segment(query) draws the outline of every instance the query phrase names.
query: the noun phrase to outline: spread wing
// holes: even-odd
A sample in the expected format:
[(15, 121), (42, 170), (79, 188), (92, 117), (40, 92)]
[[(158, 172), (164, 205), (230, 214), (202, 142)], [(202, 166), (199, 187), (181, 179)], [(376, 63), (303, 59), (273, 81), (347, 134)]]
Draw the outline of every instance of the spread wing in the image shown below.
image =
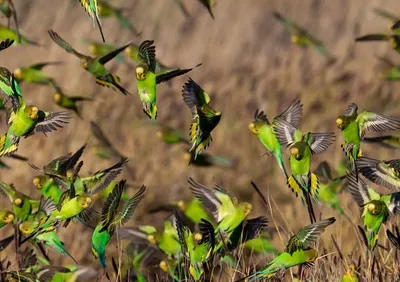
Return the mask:
[(154, 45), (153, 46), (154, 41), (152, 40), (146, 40), (139, 45), (138, 59), (140, 64), (142, 64), (146, 65), (151, 72), (155, 73), (156, 63), (156, 55), (155, 53), (156, 49)]
[(298, 128), (302, 117), (303, 107), (299, 99), (294, 99), (287, 109), (274, 119), (282, 119), (294, 126), (292, 127)]
[(387, 117), (370, 112), (364, 112), (359, 114), (357, 118), (358, 125), (359, 125), (360, 136), (362, 139), (367, 132), (383, 132), (392, 131), (400, 129), (400, 119), (389, 117)]
[(353, 197), (353, 198), (357, 203), (360, 208), (364, 207), (365, 204), (371, 201), (371, 197), (368, 191), (368, 187), (362, 179), (358, 178), (358, 182), (357, 179), (356, 172), (353, 171), (347, 175), (347, 181), (349, 190)]
[(311, 133), (311, 140), (310, 145), (312, 152), (312, 154), (317, 154), (321, 153), (325, 151), (329, 148), (330, 145), (332, 145), (335, 139), (335, 134), (333, 133)]
[(34, 133), (36, 133), (41, 132), (45, 134), (56, 130), (64, 127), (64, 125), (69, 123), (69, 119), (73, 117), (69, 111), (56, 112), (52, 112), (52, 113), (40, 111), (38, 120), (33, 132)]
[(276, 136), (279, 142), (282, 146), (289, 146), (296, 142), (295, 137), (296, 132), (296, 128), (285, 120), (281, 119), (275, 119), (273, 123), (273, 128)]
[(69, 53), (73, 54), (78, 57), (81, 58), (85, 57), (85, 56), (76, 51), (76, 50), (63, 39), (54, 31), (53, 30), (49, 30), (48, 32), (51, 39), (58, 45), (62, 48)]

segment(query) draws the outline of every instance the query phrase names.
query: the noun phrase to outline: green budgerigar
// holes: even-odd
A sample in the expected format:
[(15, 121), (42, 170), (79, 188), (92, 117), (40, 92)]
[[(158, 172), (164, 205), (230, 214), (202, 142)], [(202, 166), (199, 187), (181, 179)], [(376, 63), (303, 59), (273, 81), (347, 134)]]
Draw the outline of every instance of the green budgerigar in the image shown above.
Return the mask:
[(357, 161), (357, 166), (359, 173), (360, 173), (369, 180), (377, 184), (385, 187), (392, 190), (396, 191), (400, 191), (400, 159), (396, 159), (387, 161), (379, 160), (371, 158), (364, 157), (360, 157)]
[(190, 109), (193, 121), (191, 125), (190, 132), (192, 146), (189, 152), (194, 152), (194, 159), (211, 144), (212, 140), (211, 132), (216, 128), (220, 121), (222, 113), (214, 110), (209, 104), (210, 102), (210, 97), (195, 81), (190, 78), (187, 80), (189, 81), (184, 84), (182, 92), (183, 99), (185, 103)]
[(400, 52), (400, 35), (394, 34), (369, 34), (359, 37), (358, 36), (355, 40), (356, 42), (360, 42), (379, 41), (386, 41), (388, 42), (390, 47), (398, 52)]
[(281, 146), (290, 146), (290, 164), (292, 175), (288, 178), (287, 182), (289, 186), (296, 194), (301, 196), (302, 200), (306, 202), (311, 222), (312, 223), (316, 221), (316, 218), (312, 206), (311, 198), (318, 202), (318, 197), (319, 179), (315, 174), (311, 172), (311, 160), (313, 155), (322, 153), (328, 149), (333, 143), (335, 135), (332, 133), (310, 133), (304, 134), (299, 130), (285, 120), (279, 119), (273, 125), (276, 136)]
[(306, 267), (312, 267), (319, 254), (316, 249), (312, 247), (321, 234), (328, 226), (334, 223), (337, 220), (333, 217), (305, 226), (296, 234), (291, 237), (283, 253), (280, 254), (264, 267), (256, 272), (248, 276), (236, 281), (242, 281), (247, 279), (248, 282), (260, 281), (262, 279), (269, 279), (275, 276), (277, 272), (299, 265)]
[[(180, 76), (192, 70), (194, 68), (186, 69), (172, 69), (156, 73), (156, 50), (153, 40), (146, 40), (141, 43), (137, 56), (138, 62), (136, 69), (136, 81), (137, 83), (138, 95), (142, 103), (144, 112), (150, 119), (157, 119), (156, 92), (156, 88), (157, 84), (168, 81), (175, 77)], [(202, 64), (198, 64), (196, 68)]]
[(79, 0), (82, 6), (88, 14), (93, 21), (94, 26), (96, 22), (100, 32), (103, 42), (105, 42), (105, 40), (104, 36), (100, 19), (100, 15), (99, 8), (98, 0)]
[(348, 270), (342, 277), (342, 278), (341, 282), (357, 282), (359, 281), (356, 274), (355, 273), (355, 269), (354, 265), (350, 265)]
[(102, 0), (98, 0), (98, 7), (99, 15), (102, 17), (106, 18), (111, 17), (115, 17), (118, 21), (121, 27), (127, 29), (133, 33), (134, 35), (138, 36), (141, 34), (137, 29), (127, 17), (123, 15), (123, 8), (115, 6), (108, 1)]
[[(82, 41), (87, 44), (89, 44), (88, 49), (89, 53), (93, 56), (96, 57), (100, 57), (106, 55), (119, 47), (114, 44), (99, 42), (93, 40), (87, 39), (83, 39)], [(125, 62), (122, 54), (118, 54), (115, 58), (117, 62), (121, 63)], [(125, 52), (128, 48), (132, 47), (130, 46), (125, 49)]]
[(199, 225), (199, 232), (192, 232), (184, 223), (180, 217), (178, 213), (175, 213), (175, 227), (177, 231), (179, 239), (183, 254), (185, 258), (189, 263), (189, 272), (194, 281), (200, 281), (204, 273), (204, 264), (212, 258), (213, 254), (213, 250), (216, 244), (215, 234), (214, 229), (212, 224), (204, 219), (203, 219)]
[(36, 188), (45, 198), (49, 198), (54, 201), (55, 204), (58, 204), (59, 201), (63, 192), (62, 191), (52, 178), (46, 175), (38, 175), (40, 176), (35, 176), (33, 179), (33, 183)]
[(282, 149), (280, 144), (275, 134), (274, 130), (273, 125), (277, 120), (282, 119), (286, 120), (288, 123), (292, 124), (294, 128), (298, 128), (302, 117), (303, 106), (299, 100), (295, 99), (284, 112), (274, 118), (271, 124), (266, 115), (265, 115), (263, 111), (260, 112), (256, 109), (253, 122), (249, 126), (249, 130), (255, 135), (256, 135), (261, 142), (267, 150), (267, 155), (274, 155), (277, 161), (279, 166), (283, 172), (286, 179), (288, 178), (283, 159)]
[(145, 195), (146, 187), (143, 185), (135, 195), (125, 202), (121, 210), (118, 212), (118, 208), (125, 185), (125, 180), (121, 180), (119, 184), (115, 187), (113, 191), (108, 197), (103, 206), (101, 217), (101, 221), (97, 225), (92, 235), (92, 252), (95, 257), (99, 259), (101, 267), (104, 269), (106, 268), (106, 248), (110, 240), (114, 233), (115, 229), (126, 223), (132, 216), (135, 209), (138, 205)]
[[(10, 25), (11, 19), (12, 17), (14, 20), (17, 35), (20, 36), (19, 31), (19, 26), (16, 9), (15, 8), (13, 0), (1, 0), (0, 3), (0, 12), (6, 17), (8, 22), (7, 26), (9, 29)], [(21, 39), (17, 37), (18, 41)]]
[[(11, 74), (11, 81), (9, 81), (7, 85), (11, 85), (12, 91), (10, 96), (6, 91), (5, 92), (0, 82), (0, 88), (7, 94), (9, 102), (7, 108), (7, 122), (9, 126), (6, 134), (0, 138), (0, 156), (13, 153), (18, 150), (19, 142), (21, 137), (27, 137), (40, 132), (45, 134), (64, 127), (63, 126), (68, 123), (71, 117), (69, 111), (51, 113), (40, 110), (35, 105), (27, 105), (19, 88), (14, 80), (14, 76)], [(1, 80), (5, 77), (1, 76)]]
[(291, 39), (292, 43), (304, 48), (309, 47), (316, 49), (319, 53), (328, 58), (331, 57), (330, 56), (322, 42), (313, 36), (303, 28), (299, 26), (289, 19), (284, 17), (280, 14), (278, 12), (274, 12), (273, 15), (278, 21), (285, 25), (286, 28), (290, 31), (291, 35)]
[(355, 170), (357, 170), (356, 161), (362, 154), (360, 141), (363, 140), (366, 133), (371, 132), (383, 132), (396, 130), (400, 130), (400, 119), (379, 115), (375, 113), (365, 111), (359, 114), (357, 104), (352, 103), (347, 109), (344, 115), (339, 116), (336, 120), (336, 126), (340, 129), (345, 140), (345, 143), (341, 145), (345, 153), (353, 163)]
[(377, 244), (378, 238), (378, 234), (382, 224), (385, 224), (390, 217), (396, 215), (400, 215), (400, 192), (390, 194), (382, 195), (378, 193), (370, 187), (360, 178), (357, 180), (356, 174), (353, 170), (347, 177), (348, 186), (353, 198), (361, 209), (362, 213), (364, 228), (368, 243), (369, 250), (373, 251)]
[(3, 40), (10, 39), (14, 40), (14, 45), (20, 45), (18, 44), (25, 45), (33, 45), (38, 46), (39, 44), (29, 39), (25, 36), (21, 34), (16, 30), (14, 30), (5, 26), (1, 24), (0, 25), (0, 40)]
[(78, 52), (64, 40), (55, 32), (52, 30), (47, 31), (53, 41), (67, 52), (72, 54), (79, 58), (80, 60), (81, 67), (91, 74), (96, 78), (96, 83), (102, 86), (110, 87), (114, 90), (119, 90), (122, 94), (126, 95), (131, 94), (119, 84), (120, 78), (112, 74), (105, 68), (105, 64), (111, 60), (115, 57), (133, 42), (130, 42), (122, 47), (118, 48), (107, 54), (103, 56), (94, 58), (86, 55), (84, 55)]
[(59, 65), (63, 63), (61, 62), (40, 62), (42, 63), (37, 63), (29, 66), (16, 68), (14, 71), (14, 75), (18, 83), (24, 82), (26, 83), (46, 85), (52, 85), (52, 84), (54, 80), (42, 71), (43, 68), (47, 66)]

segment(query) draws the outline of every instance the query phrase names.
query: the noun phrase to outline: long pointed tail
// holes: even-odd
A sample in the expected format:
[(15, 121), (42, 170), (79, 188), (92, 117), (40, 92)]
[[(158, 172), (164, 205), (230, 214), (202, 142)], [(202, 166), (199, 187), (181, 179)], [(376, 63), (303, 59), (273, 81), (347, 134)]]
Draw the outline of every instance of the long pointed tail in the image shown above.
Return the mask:
[(279, 166), (283, 172), (287, 181), (288, 178), (288, 175), (286, 169), (282, 158), (277, 155), (275, 155), (275, 157), (277, 160)]
[(308, 192), (304, 192), (304, 196), (308, 211), (311, 223), (312, 224), (316, 222), (316, 218), (313, 207), (310, 195)]

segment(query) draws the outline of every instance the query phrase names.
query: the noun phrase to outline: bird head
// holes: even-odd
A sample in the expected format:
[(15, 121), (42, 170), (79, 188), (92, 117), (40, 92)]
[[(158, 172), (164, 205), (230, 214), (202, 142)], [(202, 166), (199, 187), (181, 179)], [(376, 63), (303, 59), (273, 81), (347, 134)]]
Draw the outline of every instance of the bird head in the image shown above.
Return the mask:
[(188, 162), (191, 161), (192, 157), (192, 154), (188, 152), (184, 152), (184, 156), (183, 154), (184, 159)]
[(162, 260), (159, 265), (160, 269), (165, 272), (168, 273), (169, 271), (169, 267), (167, 262), (163, 260)]
[(34, 120), (38, 119), (39, 109), (35, 106), (28, 106), (25, 111), (30, 119)]
[(98, 8), (99, 15), (100, 13), (101, 15), (104, 10), (104, 8), (102, 4), (100, 3), (99, 3), (97, 8)]
[(124, 54), (128, 57), (132, 57), (133, 53), (133, 48), (134, 47), (130, 46), (126, 48), (124, 52), (126, 53)]
[(163, 132), (161, 131), (157, 131), (156, 136), (158, 138), (162, 140), (164, 136)]
[(84, 209), (88, 208), (92, 202), (92, 200), (89, 196), (83, 195), (79, 195), (77, 200), (81, 208)]
[(148, 235), (147, 238), (150, 243), (154, 245), (158, 244), (157, 243), (154, 235)]
[(22, 205), (24, 196), (21, 193), (17, 192), (16, 192), (14, 196), (13, 202), (16, 206), (20, 207)]
[(81, 58), (80, 61), (82, 68), (87, 69), (89, 65), (88, 58), (84, 57), (86, 58)]
[(197, 232), (198, 233), (194, 233), (193, 238), (196, 243), (200, 243), (202, 241), (203, 237), (203, 235), (201, 233)]
[(300, 39), (299, 35), (295, 34), (294, 34), (292, 35), (291, 36), (291, 40), (293, 44), (295, 44), (299, 43)]
[(190, 274), (194, 280), (195, 281), (200, 281), (201, 278), (204, 272), (204, 270), (202, 266), (196, 266), (190, 265), (189, 270)]
[(382, 205), (381, 201), (377, 200), (373, 200), (367, 205), (367, 209), (370, 214), (373, 215), (379, 215), (381, 213), (382, 209)]
[(258, 135), (260, 132), (261, 126), (264, 124), (260, 123), (262, 122), (256, 121), (249, 124), (249, 129), (253, 134)]
[(15, 77), (18, 81), (22, 80), (23, 76), (22, 75), (22, 69), (20, 68), (18, 68), (14, 70), (14, 73)]
[(1, 219), (2, 222), (6, 224), (7, 224), (13, 221), (14, 219), (14, 215), (13, 213), (9, 211), (5, 211)]
[(247, 202), (243, 202), (239, 204), (239, 208), (242, 209), (246, 217), (251, 211), (252, 209), (252, 204), (251, 204)]
[(302, 154), (300, 148), (297, 146), (293, 146), (290, 150), (290, 152), (291, 156), (292, 156), (297, 160), (301, 159), (302, 158)]
[(57, 92), (53, 94), (53, 99), (58, 105), (62, 100), (62, 94)]
[(336, 120), (336, 124), (338, 128), (343, 130), (345, 128), (346, 124), (346, 118), (343, 116), (339, 116)]
[(307, 250), (306, 249), (307, 257), (307, 262), (314, 262), (318, 257), (318, 253), (315, 249), (311, 248)]
[(400, 43), (398, 38), (396, 38), (398, 37), (394, 35), (390, 37), (389, 40), (389, 44), (391, 48), (395, 49), (399, 46), (399, 42)]
[(72, 169), (68, 170), (66, 172), (66, 177), (68, 178), (72, 178), (74, 175), (74, 170)]
[(97, 51), (97, 46), (94, 44), (90, 44), (88, 48), (89, 49), (89, 53), (93, 55), (94, 56), (96, 55)]
[(44, 180), (45, 182), (45, 177), (43, 176), (37, 176), (33, 178), (33, 183), (38, 190), (41, 190), (43, 186)]
[(26, 221), (22, 223), (19, 226), (19, 230), (25, 235), (30, 235), (28, 234), (32, 233), (33, 229), (34, 229), (34, 225), (32, 221)]
[(186, 203), (183, 201), (181, 200), (177, 202), (177, 204), (178, 208), (182, 211), (186, 211), (187, 207)]
[(147, 73), (147, 67), (145, 65), (141, 64), (136, 67), (136, 76), (137, 80), (138, 80), (142, 81), (146, 79)]

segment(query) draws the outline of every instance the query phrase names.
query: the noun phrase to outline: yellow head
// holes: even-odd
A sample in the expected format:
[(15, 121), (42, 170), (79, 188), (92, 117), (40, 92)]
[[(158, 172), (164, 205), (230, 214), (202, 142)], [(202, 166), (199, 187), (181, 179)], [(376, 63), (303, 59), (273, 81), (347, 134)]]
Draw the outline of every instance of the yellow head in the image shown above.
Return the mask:
[(310, 249), (306, 251), (307, 255), (307, 262), (311, 262), (315, 261), (318, 257), (318, 252), (314, 249), (310, 248), (312, 249)]
[(38, 118), (39, 109), (35, 106), (28, 106), (25, 111), (26, 111), (27, 114), (30, 119), (35, 120)]
[(344, 121), (342, 117), (338, 117), (336, 120), (336, 124), (339, 129), (343, 129), (344, 127)]
[(22, 75), (22, 70), (21, 68), (17, 68), (16, 70), (15, 68), (14, 74), (16, 79), (18, 80), (22, 80), (23, 76)]
[(86, 58), (82, 58), (80, 61), (82, 68), (87, 69), (89, 65), (88, 59)]
[(396, 49), (398, 47), (398, 43), (396, 37), (393, 36), (389, 38), (389, 44), (391, 48)]
[(239, 204), (239, 208), (242, 209), (246, 217), (249, 213), (250, 215), (250, 213), (252, 209), (252, 204), (251, 204), (247, 202), (243, 202)]
[[(185, 202), (181, 200), (182, 201), (178, 201), (177, 204), (177, 205), (181, 211), (186, 211), (187, 207), (186, 203)], [(189, 155), (190, 157), (190, 154)]]
[(22, 223), (19, 226), (19, 230), (25, 235), (30, 235), (28, 234), (32, 233), (33, 229), (33, 223), (30, 221), (26, 221)]
[(80, 195), (77, 200), (81, 208), (84, 209), (88, 208), (92, 202), (92, 199), (89, 197), (84, 195)]
[(297, 44), (299, 42), (300, 38), (298, 35), (294, 34), (292, 36), (291, 34), (291, 39), (292, 43)]
[(195, 282), (196, 281), (200, 281), (201, 278), (204, 272), (204, 270), (201, 266), (199, 267), (193, 267), (191, 264), (189, 270), (189, 271), (191, 275)]
[(260, 131), (260, 126), (256, 126), (259, 124), (256, 122), (251, 123), (249, 125), (249, 129), (253, 134), (258, 135)]
[(142, 81), (146, 79), (147, 70), (146, 69), (144, 65), (138, 65), (136, 68), (136, 76), (137, 80), (138, 80)]
[(159, 266), (161, 270), (167, 273), (169, 272), (169, 268), (167, 262), (163, 260), (163, 261), (160, 262)]
[(194, 233), (194, 236), (193, 237), (196, 243), (199, 243), (202, 239), (203, 237), (201, 233)]
[(97, 52), (97, 48), (95, 44), (91, 44), (90, 46), (89, 44), (89, 53), (95, 56)]
[(33, 183), (38, 190), (42, 189), (42, 178), (41, 176), (37, 176), (33, 178)]
[(53, 94), (53, 99), (58, 105), (62, 100), (62, 94), (57, 92)]
[(154, 245), (158, 244), (157, 243), (154, 235), (148, 235), (147, 237), (148, 241)]
[(132, 55), (132, 47), (130, 46), (126, 48), (124, 52), (126, 53), (124, 54), (128, 57), (131, 57)]
[(5, 212), (2, 217), (1, 220), (3, 223), (7, 224), (13, 221), (14, 219), (14, 215), (13, 213), (9, 211), (5, 211)]
[(16, 192), (18, 193), (15, 193), (13, 201), (14, 204), (19, 207), (23, 204), (23, 200), (24, 196), (20, 193)]
[(74, 170), (72, 169), (68, 170), (66, 173), (66, 177), (69, 178), (73, 177), (74, 173)]
[(382, 204), (381, 202), (377, 200), (373, 200), (367, 205), (367, 209), (370, 214), (373, 215), (379, 215), (381, 213), (382, 209)]
[(294, 158), (299, 159), (301, 156), (299, 148), (295, 147), (293, 147), (290, 149), (290, 153)]

